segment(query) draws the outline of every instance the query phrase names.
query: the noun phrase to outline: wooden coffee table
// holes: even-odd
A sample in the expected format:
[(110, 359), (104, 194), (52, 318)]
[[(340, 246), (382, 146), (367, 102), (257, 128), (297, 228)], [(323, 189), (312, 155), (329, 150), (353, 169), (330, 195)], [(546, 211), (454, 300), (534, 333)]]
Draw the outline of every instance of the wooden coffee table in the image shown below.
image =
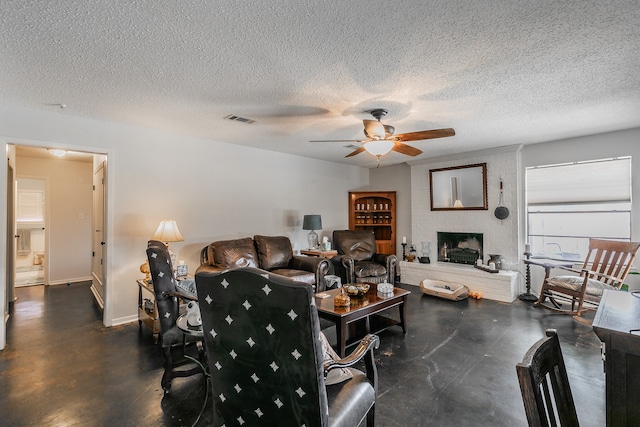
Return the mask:
[[(364, 325), (364, 333), (376, 333), (395, 325), (401, 326), (403, 333), (406, 333), (405, 316), (405, 304), (410, 291), (394, 287), (393, 295), (385, 296), (379, 296), (376, 291), (376, 285), (372, 285), (368, 292), (364, 295), (359, 297), (351, 297), (351, 307), (334, 307), (334, 297), (341, 293), (342, 289), (334, 289), (326, 291), (319, 294), (330, 294), (325, 298), (315, 297), (319, 317), (336, 323), (337, 351), (340, 356), (345, 357), (345, 348), (357, 343), (364, 336), (360, 334), (348, 334), (348, 328), (356, 329), (356, 323)], [(399, 308), (399, 320), (380, 315), (380, 313), (396, 306)]]

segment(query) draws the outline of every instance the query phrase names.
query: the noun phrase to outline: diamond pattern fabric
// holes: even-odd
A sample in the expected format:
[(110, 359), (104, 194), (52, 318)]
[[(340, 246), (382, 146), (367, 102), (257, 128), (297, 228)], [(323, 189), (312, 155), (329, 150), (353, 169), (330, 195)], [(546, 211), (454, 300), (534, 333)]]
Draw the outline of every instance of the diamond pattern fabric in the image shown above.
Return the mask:
[(323, 356), (322, 343), (312, 287), (253, 268), (243, 268), (222, 274), (202, 273), (195, 275), (204, 330), (207, 335), (205, 342), (209, 364), (214, 371), (211, 376), (214, 401), (214, 426), (255, 425), (301, 426), (326, 425), (328, 414), (327, 398), (322, 371)]

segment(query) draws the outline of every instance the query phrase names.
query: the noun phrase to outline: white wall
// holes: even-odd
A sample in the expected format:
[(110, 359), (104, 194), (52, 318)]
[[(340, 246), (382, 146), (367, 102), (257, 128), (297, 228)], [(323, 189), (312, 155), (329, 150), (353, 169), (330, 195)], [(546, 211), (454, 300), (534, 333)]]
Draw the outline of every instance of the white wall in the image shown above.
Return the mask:
[(49, 200), (47, 207), (48, 246), (47, 251), (49, 269), (48, 284), (58, 284), (82, 280), (89, 280), (91, 276), (92, 196), (92, 164), (62, 159), (46, 159), (17, 156), (16, 161), (17, 165), (16, 170), (18, 176), (38, 177), (48, 179), (48, 186), (46, 196)]
[[(348, 226), (347, 196), (348, 190), (368, 185), (368, 169), (243, 147), (210, 140), (164, 133), (142, 128), (73, 117), (65, 113), (0, 107), (0, 142), (65, 148), (108, 154), (107, 206), (107, 274), (105, 320), (106, 326), (136, 319), (137, 287), (134, 281), (142, 276), (138, 267), (144, 262), (146, 243), (162, 218), (171, 218), (177, 221), (186, 241), (171, 244), (172, 250), (188, 264), (191, 272), (197, 267), (200, 248), (214, 240), (265, 234), (269, 235), (284, 234), (290, 237), (296, 249), (304, 248), (307, 233), (301, 229), (302, 215), (310, 213), (321, 213), (324, 227), (320, 235)], [(0, 167), (0, 199), (6, 199), (6, 161)], [(6, 219), (0, 225), (0, 256), (3, 260), (6, 243)], [(4, 291), (4, 265), (0, 287)]]

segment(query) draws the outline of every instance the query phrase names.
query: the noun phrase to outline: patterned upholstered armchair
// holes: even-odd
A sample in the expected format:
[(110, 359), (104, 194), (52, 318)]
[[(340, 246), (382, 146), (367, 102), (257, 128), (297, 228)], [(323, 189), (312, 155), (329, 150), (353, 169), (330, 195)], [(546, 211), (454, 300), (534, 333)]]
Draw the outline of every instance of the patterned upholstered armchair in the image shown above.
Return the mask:
[(331, 260), (337, 275), (341, 276), (344, 283), (355, 283), (359, 282), (378, 283), (386, 282), (391, 283), (395, 282), (397, 259), (396, 255), (377, 254), (375, 236), (372, 230), (334, 230), (333, 235), (333, 247), (339, 252)]
[(149, 263), (149, 267), (160, 321), (160, 342), (165, 358), (165, 370), (160, 384), (167, 394), (171, 386), (172, 378), (188, 376), (203, 372), (199, 366), (183, 356), (188, 352), (193, 356), (202, 358), (203, 353), (199, 351), (196, 345), (197, 339), (192, 336), (186, 335), (177, 327), (176, 322), (181, 310), (179, 297), (181, 293), (177, 290), (169, 251), (164, 243), (150, 239), (146, 250)]
[[(321, 333), (312, 286), (259, 269), (245, 267), (220, 273), (198, 272), (195, 277), (202, 319), (214, 404), (214, 426), (230, 425), (327, 426), (358, 426), (365, 418), (367, 427), (374, 424), (374, 409), (377, 393), (377, 375), (373, 354), (379, 343), (378, 336), (367, 335), (350, 356), (343, 359), (328, 357), (332, 353)], [(366, 373), (350, 367), (362, 359), (365, 363)], [(338, 373), (338, 377), (329, 379), (332, 373)]]

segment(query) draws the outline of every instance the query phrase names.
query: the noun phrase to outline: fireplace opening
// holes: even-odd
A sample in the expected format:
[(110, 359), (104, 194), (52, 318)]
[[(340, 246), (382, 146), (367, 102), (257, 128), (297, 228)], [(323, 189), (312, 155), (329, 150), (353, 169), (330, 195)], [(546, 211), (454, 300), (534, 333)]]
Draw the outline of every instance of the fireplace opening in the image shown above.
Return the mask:
[(483, 233), (453, 232), (437, 232), (438, 257), (438, 261), (443, 262), (449, 262), (474, 265), (479, 257), (483, 259)]

